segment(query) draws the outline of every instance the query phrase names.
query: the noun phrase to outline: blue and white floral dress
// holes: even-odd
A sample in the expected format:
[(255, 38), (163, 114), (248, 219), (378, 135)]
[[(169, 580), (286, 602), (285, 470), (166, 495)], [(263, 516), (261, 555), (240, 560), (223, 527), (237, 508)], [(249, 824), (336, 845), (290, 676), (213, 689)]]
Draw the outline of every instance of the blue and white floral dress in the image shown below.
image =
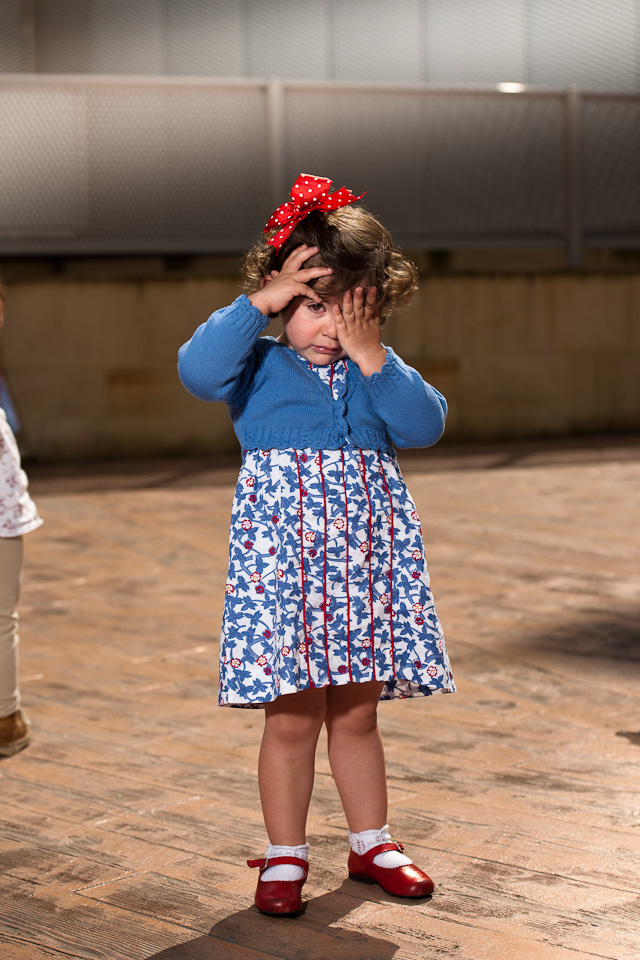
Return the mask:
[[(454, 692), (455, 688), (444, 639), (432, 596), (419, 518), (394, 455), (346, 446), (333, 450), (246, 450), (233, 502), (230, 533), (230, 559), (221, 638), (219, 703), (240, 707), (259, 707), (281, 695), (333, 684), (385, 680), (381, 700)], [(347, 360), (320, 367), (298, 357), (325, 382), (338, 400), (345, 392)]]

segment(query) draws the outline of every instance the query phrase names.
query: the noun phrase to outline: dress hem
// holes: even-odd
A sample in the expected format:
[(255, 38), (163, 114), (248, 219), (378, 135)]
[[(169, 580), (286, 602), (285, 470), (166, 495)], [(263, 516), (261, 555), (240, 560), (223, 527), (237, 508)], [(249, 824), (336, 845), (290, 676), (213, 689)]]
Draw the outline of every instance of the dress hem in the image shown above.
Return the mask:
[[(449, 681), (450, 686), (442, 687), (435, 687), (398, 677), (386, 681), (378, 702), (398, 700), (409, 700), (436, 695), (456, 693), (457, 689), (453, 680)], [(301, 687), (293, 690), (283, 691), (274, 696), (261, 701), (250, 701), (242, 700), (232, 701), (228, 699), (224, 702), (218, 701), (218, 707), (226, 707), (251, 709), (262, 708), (283, 696), (288, 696), (303, 692), (310, 689), (325, 689), (332, 686), (343, 686), (359, 682), (346, 679), (316, 687)], [(410, 684), (409, 692), (389, 692), (389, 683), (395, 682)]]

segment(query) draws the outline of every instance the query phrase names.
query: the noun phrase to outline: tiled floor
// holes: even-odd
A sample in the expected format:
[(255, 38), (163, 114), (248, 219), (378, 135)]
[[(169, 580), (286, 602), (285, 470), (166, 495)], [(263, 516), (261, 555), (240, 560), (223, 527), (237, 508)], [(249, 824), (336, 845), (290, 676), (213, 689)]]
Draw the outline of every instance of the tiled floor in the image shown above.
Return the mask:
[(225, 576), (227, 527), (235, 467), (191, 460), (32, 470), (32, 488), (47, 525), (27, 538), (27, 563), (21, 608), (23, 696), (35, 730), (32, 746), (0, 764), (0, 955), (3, 960), (267, 960), (391, 960), (637, 960), (640, 952), (640, 440), (441, 449), (403, 460), (404, 471), (422, 516), (434, 589), (460, 690), (458, 695), (380, 705), (387, 751), (393, 832), (437, 882), (430, 902), (400, 902), (346, 879), (346, 825), (322, 749), (309, 827), (312, 859), (306, 915), (292, 922), (265, 918), (252, 905), (255, 876), (243, 863), (265, 849), (255, 773), (261, 726), (260, 711), (220, 710), (216, 705), (216, 644)]

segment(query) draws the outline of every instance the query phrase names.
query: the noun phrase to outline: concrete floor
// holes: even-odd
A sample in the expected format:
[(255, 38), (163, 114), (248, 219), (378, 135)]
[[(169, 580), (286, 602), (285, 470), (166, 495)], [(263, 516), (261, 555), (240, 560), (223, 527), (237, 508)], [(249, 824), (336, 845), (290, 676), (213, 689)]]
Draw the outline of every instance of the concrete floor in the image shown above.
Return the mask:
[(636, 960), (640, 954), (640, 438), (441, 448), (401, 461), (423, 521), (433, 585), (459, 688), (458, 695), (380, 705), (380, 718), (387, 748), (392, 832), (436, 881), (435, 895), (426, 902), (394, 901), (376, 887), (363, 887), (347, 879), (345, 822), (321, 744), (309, 828), (312, 861), (305, 916), (292, 922), (265, 918), (252, 905), (256, 878), (243, 861), (262, 854), (265, 842), (254, 773), (262, 723), (260, 711), (220, 710), (216, 705), (216, 649), (225, 577), (227, 528), (235, 466), (191, 459), (31, 470), (32, 489), (47, 525), (28, 537), (22, 613), (22, 693), (35, 730), (30, 748), (0, 763), (0, 951), (1, 960), (126, 960), (373, 960), (438, 960)]

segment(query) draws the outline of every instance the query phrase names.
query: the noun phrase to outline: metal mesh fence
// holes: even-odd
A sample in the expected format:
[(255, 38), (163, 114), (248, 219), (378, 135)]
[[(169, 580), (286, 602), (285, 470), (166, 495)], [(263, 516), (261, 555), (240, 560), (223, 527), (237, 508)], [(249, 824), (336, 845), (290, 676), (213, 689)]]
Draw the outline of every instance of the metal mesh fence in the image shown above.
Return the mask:
[(256, 148), (266, 141), (265, 91), (258, 88), (159, 87), (125, 86), (95, 88), (87, 99), (88, 152), (92, 159), (90, 221), (87, 239), (94, 246), (103, 238), (113, 247), (170, 251), (239, 249), (259, 226), (254, 213), (267, 205), (268, 172), (256, 162)]
[(585, 96), (582, 108), (581, 144), (582, 168), (583, 223), (586, 243), (604, 246), (640, 246), (640, 97), (620, 99)]
[(61, 239), (72, 240), (88, 227), (89, 164), (87, 150), (86, 107), (84, 94), (71, 88), (31, 89), (18, 84), (0, 90), (0, 127), (5, 131), (0, 140), (0, 168), (2, 172), (2, 186), (0, 194), (0, 235), (3, 240), (20, 244), (31, 239), (50, 240)]
[(52, 83), (6, 83), (0, 89), (0, 123), (6, 134), (0, 141), (0, 165), (4, 172), (0, 203), (0, 250), (4, 253), (116, 253), (240, 250), (260, 226), (260, 217), (269, 205), (269, 173), (259, 157), (265, 153), (266, 133), (265, 88), (244, 85), (223, 89), (208, 85), (159, 85), (152, 83), (84, 83), (56, 81)]
[(573, 95), (575, 123), (569, 123), (568, 98), (561, 93), (500, 94), (492, 91), (342, 85), (127, 78), (45, 77), (0, 77), (0, 170), (0, 254), (19, 254), (232, 252), (247, 247), (301, 170), (327, 176), (358, 191), (368, 190), (367, 202), (404, 245), (416, 248), (560, 245), (572, 234), (587, 245), (640, 246), (640, 96)]
[(223, 0), (0, 0), (0, 72), (19, 71), (37, 72), (263, 78), (276, 75), (288, 80), (334, 80), (370, 82), (465, 84), (513, 81), (555, 89), (575, 84), (588, 91), (640, 92), (640, 0), (393, 0)]
[(562, 96), (516, 97), (492, 94), (433, 91), (429, 93), (368, 91), (298, 90), (290, 89), (286, 102), (286, 180), (291, 183), (299, 171), (314, 168), (330, 170), (335, 178), (359, 188), (364, 178), (371, 194), (367, 201), (404, 244), (423, 246), (455, 246), (464, 243), (561, 243), (564, 231), (564, 155), (563, 134), (564, 100)]

